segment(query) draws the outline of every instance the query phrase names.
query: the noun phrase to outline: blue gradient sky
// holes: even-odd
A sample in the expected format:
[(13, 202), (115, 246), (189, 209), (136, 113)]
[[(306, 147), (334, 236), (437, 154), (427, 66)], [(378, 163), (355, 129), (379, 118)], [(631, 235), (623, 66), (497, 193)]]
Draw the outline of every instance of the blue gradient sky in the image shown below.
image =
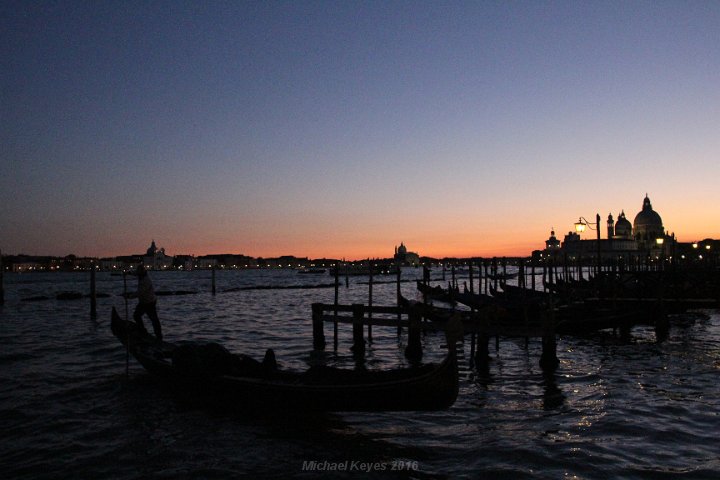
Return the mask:
[(624, 210), (631, 222), (647, 192), (666, 227), (684, 241), (720, 236), (720, 2), (182, 2), (3, 2), (0, 6), (0, 143), (0, 246), (4, 253), (110, 255), (142, 252), (153, 238), (171, 254), (240, 253), (254, 256), (299, 255), (357, 258), (389, 256), (401, 241), (422, 255), (513, 255), (542, 247), (551, 227), (565, 234), (580, 215), (590, 218)]

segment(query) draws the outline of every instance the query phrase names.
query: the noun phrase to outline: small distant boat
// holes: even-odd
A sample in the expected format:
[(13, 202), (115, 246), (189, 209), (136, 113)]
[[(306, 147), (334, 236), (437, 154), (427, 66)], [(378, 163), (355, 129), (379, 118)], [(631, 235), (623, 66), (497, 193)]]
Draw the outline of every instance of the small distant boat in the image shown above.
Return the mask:
[(374, 265), (370, 267), (366, 265), (344, 265), (346, 266), (334, 267), (329, 270), (330, 275), (335, 276), (337, 271), (337, 276), (369, 276), (372, 271), (372, 275), (385, 275), (395, 273), (395, 270), (393, 270), (388, 266)]
[(301, 410), (326, 411), (402, 411), (447, 409), (454, 404), (458, 394), (458, 368), (454, 343), (449, 343), (449, 352), (441, 363), (415, 367), (376, 371), (339, 369), (325, 366), (314, 366), (303, 372), (278, 369), (274, 361), (274, 355), (267, 355), (262, 363), (247, 356), (232, 354), (217, 344), (190, 346), (158, 341), (148, 333), (139, 329), (136, 323), (122, 320), (113, 307), (111, 323), (112, 332), (146, 370), (170, 383), (178, 394), (202, 399), (210, 405), (242, 411), (257, 409), (276, 411)]
[(324, 274), (326, 271), (326, 269), (313, 267), (312, 268), (308, 268), (299, 270), (298, 273), (301, 274)]

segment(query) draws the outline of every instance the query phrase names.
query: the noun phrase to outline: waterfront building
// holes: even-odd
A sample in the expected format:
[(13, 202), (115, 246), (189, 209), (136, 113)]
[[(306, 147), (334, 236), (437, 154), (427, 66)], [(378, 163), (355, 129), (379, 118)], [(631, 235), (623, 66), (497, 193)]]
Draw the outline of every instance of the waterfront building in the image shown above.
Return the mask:
[(147, 269), (152, 270), (166, 270), (172, 268), (174, 263), (174, 258), (165, 254), (165, 249), (157, 247), (153, 239), (150, 246), (147, 250), (142, 262)]
[(12, 264), (12, 271), (15, 273), (20, 273), (36, 271), (42, 271), (47, 270), (43, 263), (37, 262), (33, 262), (27, 261), (29, 262), (17, 262)]
[(656, 245), (657, 239), (664, 238), (666, 234), (663, 225), (660, 215), (653, 209), (649, 198), (646, 194), (641, 211), (636, 216), (633, 223), (634, 237), (640, 250), (646, 250), (650, 249)]
[[(651, 201), (646, 193), (643, 203), (642, 208), (635, 217), (633, 224), (628, 221), (623, 209), (619, 214), (616, 222), (611, 212), (607, 217), (605, 238), (601, 238), (602, 229), (598, 215), (596, 223), (588, 223), (582, 220), (576, 223), (576, 232), (570, 231), (561, 242), (557, 239), (553, 230), (549, 239), (545, 241), (546, 247), (543, 254), (549, 256), (566, 255), (571, 259), (593, 257), (597, 257), (598, 253), (603, 261), (611, 259), (615, 260), (622, 259), (630, 261), (639, 257), (646, 258), (668, 258), (672, 256), (677, 244), (674, 233), (670, 234), (666, 232), (661, 217), (652, 207)], [(580, 233), (584, 232), (586, 227), (596, 230), (597, 238), (581, 239)]]
[(123, 262), (119, 260), (116, 256), (115, 258), (103, 258), (99, 259), (98, 266), (101, 271), (113, 271), (122, 270), (124, 266)]
[(420, 258), (418, 254), (414, 252), (409, 252), (403, 242), (401, 242), (400, 246), (396, 246), (395, 249), (394, 260), (396, 264), (408, 266), (418, 266), (420, 263)]
[(551, 231), (551, 235), (549, 239), (545, 241), (546, 245), (546, 250), (549, 252), (559, 251), (561, 247), (561, 241), (556, 238), (554, 228)]

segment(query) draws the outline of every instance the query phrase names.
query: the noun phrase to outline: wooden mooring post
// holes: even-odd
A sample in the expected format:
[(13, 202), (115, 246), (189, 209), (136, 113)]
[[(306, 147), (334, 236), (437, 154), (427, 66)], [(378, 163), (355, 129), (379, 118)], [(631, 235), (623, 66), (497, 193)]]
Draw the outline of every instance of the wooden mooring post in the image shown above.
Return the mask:
[(543, 326), (542, 349), (541, 357), (539, 362), (542, 369), (548, 371), (553, 371), (558, 367), (559, 363), (556, 352), (557, 348), (555, 329), (554, 306), (552, 288), (549, 295), (549, 309), (548, 313), (545, 317)]
[(350, 349), (357, 355), (363, 355), (365, 351), (364, 329), (363, 326), (364, 314), (363, 310), (364, 306), (361, 304), (352, 304), (353, 326), (353, 345)]
[(469, 264), (469, 290), (471, 293), (474, 292), (474, 285), (473, 287), (474, 281), (473, 265), (472, 260)]
[[(122, 274), (123, 280), (123, 292), (125, 311), (125, 321), (128, 322), (129, 313), (128, 298), (127, 279), (127, 275), (124, 270)], [(126, 344), (126, 377), (130, 376), (129, 375), (129, 361), (130, 329), (127, 329)]]
[[(470, 283), (469, 292), (474, 293), (473, 265), (472, 260), (469, 264), (469, 285)], [(472, 359), (474, 354), (476, 337), (476, 332), (473, 331), (471, 334), (470, 343), (470, 358)], [(470, 308), (473, 313), (476, 311), (475, 308)], [(481, 291), (481, 287), (479, 283), (478, 290)], [(479, 274), (481, 277), (481, 268)]]
[(97, 306), (96, 295), (96, 271), (94, 262), (91, 263), (90, 282), (90, 314), (92, 319), (97, 319), (97, 311), (96, 304)]
[(402, 304), (401, 283), (401, 267), (398, 262), (396, 273), (396, 294), (398, 311), (397, 316), (398, 325), (397, 330), (397, 334), (399, 338), (402, 334), (402, 327), (400, 323), (401, 319), (401, 315), (400, 308)]
[[(334, 310), (333, 333), (333, 339), (334, 351), (337, 351), (338, 347), (338, 324), (337, 320), (338, 314), (339, 292), (339, 265), (336, 264), (335, 272), (334, 279), (335, 277), (334, 290)], [(322, 311), (320, 315), (322, 317)]]
[(412, 361), (420, 361), (423, 355), (421, 341), (421, 324), (422, 314), (419, 305), (414, 305), (410, 308), (409, 315), (408, 338), (408, 343), (405, 350), (405, 357)]
[[(429, 269), (425, 266), (423, 266), (423, 281), (424, 285), (428, 286), (430, 281), (430, 273)], [(423, 304), (427, 305), (428, 303), (428, 298), (426, 290), (422, 291)], [(444, 274), (443, 276), (443, 281), (444, 279)], [(443, 267), (444, 269), (444, 265), (443, 263)]]
[(485, 279), (484, 288), (484, 295), (488, 295), (489, 288), (489, 284), (488, 279), (489, 281), (488, 268), (488, 260), (483, 261), (484, 277), (484, 281)]
[(488, 343), (489, 345), (490, 336), (487, 330), (488, 322), (487, 317), (483, 316), (480, 321), (479, 327), (477, 334), (477, 343), (475, 351), (475, 356), (474, 358), (476, 367), (483, 370), (486, 370), (489, 364), (490, 359)]
[(216, 268), (214, 264), (212, 265), (211, 282), (211, 291), (213, 296), (217, 295), (216, 294)]
[(478, 293), (481, 294), (483, 293), (483, 261), (481, 258), (478, 262)]
[(534, 291), (536, 288), (536, 281), (535, 277), (536, 271), (535, 272), (536, 262), (536, 258), (533, 256), (531, 259), (531, 289)]
[(494, 290), (497, 291), (498, 287), (498, 261), (497, 257), (493, 257), (492, 263), (493, 285)]
[[(313, 346), (314, 350), (324, 350), (326, 345), (323, 324), (323, 305), (320, 303), (313, 303), (311, 308), (312, 308), (313, 341)], [(335, 322), (335, 327), (337, 332), (337, 322)]]
[(655, 325), (656, 342), (660, 343), (664, 342), (669, 337), (670, 322), (666, 312), (664, 300), (664, 285), (661, 276), (660, 284), (658, 287), (658, 295), (656, 303), (653, 310), (653, 318)]
[[(369, 292), (368, 305), (370, 308), (368, 312), (368, 316), (369, 320), (372, 320), (373, 291), (373, 266), (368, 258), (369, 276)], [(368, 342), (372, 344), (372, 324), (368, 322)]]
[(0, 249), (0, 305), (4, 305), (5, 301), (4, 284), (4, 266), (2, 258), (2, 252)]

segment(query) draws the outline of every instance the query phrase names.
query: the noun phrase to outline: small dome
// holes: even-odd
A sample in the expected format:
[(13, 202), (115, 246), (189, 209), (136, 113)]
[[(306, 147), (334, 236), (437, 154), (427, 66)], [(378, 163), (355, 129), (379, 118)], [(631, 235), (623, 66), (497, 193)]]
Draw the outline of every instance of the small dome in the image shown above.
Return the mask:
[(631, 236), (632, 232), (632, 226), (625, 216), (624, 211), (622, 211), (617, 220), (615, 224), (615, 235), (620, 236)]
[(554, 227), (551, 231), (551, 235), (547, 241), (546, 239), (546, 249), (559, 249), (561, 245), (561, 243), (556, 237), (556, 233), (555, 235)]

